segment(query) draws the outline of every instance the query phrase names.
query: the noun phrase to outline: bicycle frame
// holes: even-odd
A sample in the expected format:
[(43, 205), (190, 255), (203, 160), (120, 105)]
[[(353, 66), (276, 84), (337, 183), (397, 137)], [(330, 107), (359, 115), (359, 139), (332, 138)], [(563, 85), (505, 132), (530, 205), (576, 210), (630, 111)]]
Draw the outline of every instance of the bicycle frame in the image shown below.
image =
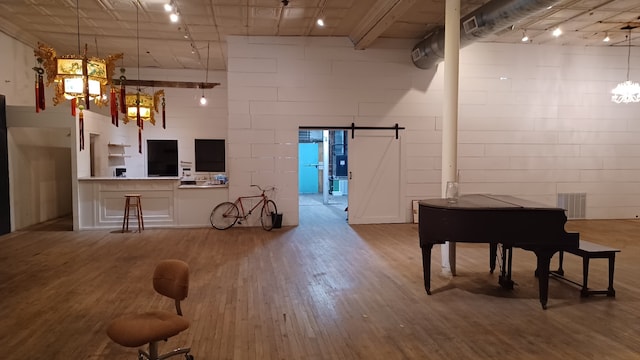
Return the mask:
[[(240, 218), (245, 219), (259, 206), (267, 202), (269, 198), (264, 194), (264, 190), (261, 195), (246, 196), (242, 196), (237, 198), (234, 203), (239, 209), (242, 212), (236, 217)], [(262, 198), (247, 212), (245, 212), (245, 208), (242, 200), (248, 199), (252, 198)]]
[[(274, 214), (277, 214), (277, 207), (274, 201), (270, 199), (264, 192), (274, 190), (276, 188), (263, 189), (257, 185), (251, 185), (258, 188), (262, 193), (258, 195), (244, 196), (237, 197), (234, 202), (227, 201), (219, 204), (213, 209), (210, 216), (210, 220), (213, 227), (219, 230), (224, 230), (229, 228), (241, 220), (246, 220), (252, 214), (254, 210), (260, 207), (260, 222), (264, 230), (270, 231), (273, 227), (274, 221)], [(245, 201), (250, 199), (259, 199), (252, 207), (245, 206)]]

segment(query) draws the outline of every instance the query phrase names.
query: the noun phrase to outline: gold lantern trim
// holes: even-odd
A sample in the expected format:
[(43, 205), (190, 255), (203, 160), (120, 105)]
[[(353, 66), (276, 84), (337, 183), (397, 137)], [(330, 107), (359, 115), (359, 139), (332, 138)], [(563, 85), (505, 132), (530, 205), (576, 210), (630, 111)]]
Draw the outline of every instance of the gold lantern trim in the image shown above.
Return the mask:
[(86, 44), (82, 55), (71, 55), (57, 56), (56, 51), (47, 45), (38, 42), (38, 48), (34, 50), (34, 54), (38, 59), (42, 59), (42, 65), (47, 75), (47, 86), (55, 83), (55, 94), (53, 100), (54, 106), (66, 100), (77, 99), (84, 99), (88, 109), (90, 100), (101, 107), (108, 103), (107, 86), (111, 84), (111, 79), (115, 70), (115, 62), (123, 57), (122, 53), (111, 55), (106, 59), (87, 56), (87, 48)]
[(140, 119), (143, 121), (148, 121), (155, 126), (155, 113), (159, 112), (158, 106), (164, 102), (164, 96), (165, 94), (163, 89), (154, 92), (153, 96), (143, 92), (131, 93), (126, 94), (125, 102), (127, 110), (126, 115), (123, 121), (125, 124), (133, 120), (137, 120), (138, 108), (140, 109)]

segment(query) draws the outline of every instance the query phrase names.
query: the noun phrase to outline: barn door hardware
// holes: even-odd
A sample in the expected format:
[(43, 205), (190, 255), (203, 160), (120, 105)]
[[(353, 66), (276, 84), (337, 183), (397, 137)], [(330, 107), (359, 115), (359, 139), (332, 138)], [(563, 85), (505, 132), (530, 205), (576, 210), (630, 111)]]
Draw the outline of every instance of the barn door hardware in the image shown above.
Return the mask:
[(351, 134), (352, 140), (355, 136), (355, 130), (395, 130), (395, 138), (398, 139), (399, 135), (399, 130), (405, 130), (405, 127), (400, 127), (397, 122), (394, 126), (388, 127), (362, 126), (355, 126), (355, 123), (351, 123), (351, 127), (339, 126), (301, 126), (300, 129), (309, 130), (351, 130)]

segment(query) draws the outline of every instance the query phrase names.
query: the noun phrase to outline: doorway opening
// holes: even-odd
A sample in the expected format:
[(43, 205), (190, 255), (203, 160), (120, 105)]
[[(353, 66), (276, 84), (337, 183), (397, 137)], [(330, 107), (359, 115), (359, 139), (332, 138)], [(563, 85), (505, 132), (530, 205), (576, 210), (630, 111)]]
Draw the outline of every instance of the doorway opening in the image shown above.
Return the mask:
[(325, 219), (329, 221), (340, 221), (344, 222), (347, 218), (348, 198), (348, 130), (311, 130), (299, 129), (298, 157), (299, 211), (301, 217), (310, 217), (316, 219)]

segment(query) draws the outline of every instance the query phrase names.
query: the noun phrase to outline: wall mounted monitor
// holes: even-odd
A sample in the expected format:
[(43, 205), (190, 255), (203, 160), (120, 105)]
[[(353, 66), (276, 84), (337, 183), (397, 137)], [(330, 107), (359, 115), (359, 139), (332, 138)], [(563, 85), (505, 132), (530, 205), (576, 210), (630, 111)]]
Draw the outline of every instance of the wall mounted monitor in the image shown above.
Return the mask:
[(147, 140), (147, 171), (149, 177), (168, 176), (178, 176), (178, 144), (177, 140)]
[(195, 172), (226, 172), (225, 155), (225, 139), (195, 139)]

